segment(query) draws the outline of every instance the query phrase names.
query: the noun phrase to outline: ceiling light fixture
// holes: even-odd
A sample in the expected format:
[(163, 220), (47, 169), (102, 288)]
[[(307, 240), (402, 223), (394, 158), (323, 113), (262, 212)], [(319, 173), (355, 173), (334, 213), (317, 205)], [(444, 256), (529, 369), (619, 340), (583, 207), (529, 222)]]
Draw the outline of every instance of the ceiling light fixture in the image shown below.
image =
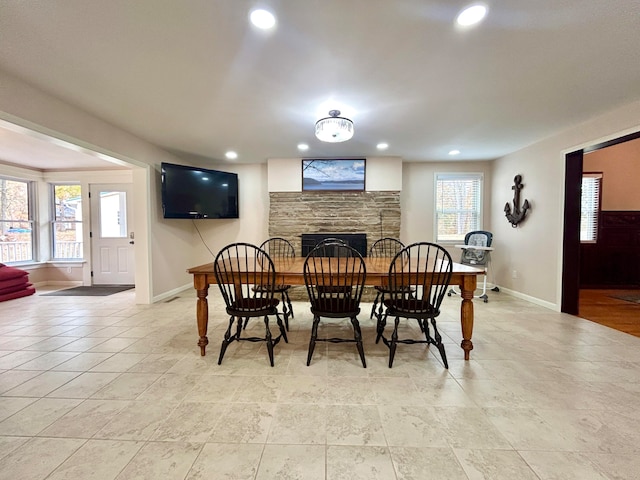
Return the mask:
[(263, 9), (255, 9), (250, 14), (250, 19), (253, 25), (261, 29), (266, 30), (272, 28), (275, 24), (276, 21), (274, 15), (268, 11)]
[(229, 159), (233, 160), (238, 158), (238, 154), (234, 151), (229, 151), (225, 153), (226, 158)]
[(476, 24), (480, 22), (485, 16), (487, 12), (487, 6), (480, 4), (476, 4), (471, 6), (470, 6), (461, 11), (456, 20), (457, 24), (461, 26), (468, 26)]
[(309, 149), (309, 147), (308, 145), (304, 143), (301, 143), (297, 145), (298, 150), (305, 151)]
[(385, 150), (387, 149), (389, 145), (386, 143), (382, 142), (382, 143), (377, 144), (377, 149), (380, 150)]
[(447, 153), (452, 156), (453, 156), (457, 155), (461, 153), (460, 150), (454, 149), (455, 150), (451, 150)]
[(347, 141), (353, 137), (354, 131), (354, 124), (350, 119), (340, 116), (340, 110), (331, 110), (328, 117), (323, 118), (317, 121), (315, 125), (315, 134), (318, 139), (324, 142), (335, 143)]

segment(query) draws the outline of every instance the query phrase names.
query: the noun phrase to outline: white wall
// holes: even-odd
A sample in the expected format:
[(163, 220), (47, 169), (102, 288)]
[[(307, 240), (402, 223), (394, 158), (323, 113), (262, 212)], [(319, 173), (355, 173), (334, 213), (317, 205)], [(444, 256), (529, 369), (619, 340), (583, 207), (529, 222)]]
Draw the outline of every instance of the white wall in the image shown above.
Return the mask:
[[(403, 165), (401, 157), (366, 157), (365, 186), (366, 191), (398, 191), (402, 189), (402, 171)], [(288, 159), (268, 159), (267, 163), (268, 167), (267, 177), (268, 185), (268, 192), (302, 192), (302, 158), (290, 158)]]
[[(588, 121), (495, 161), (493, 166), (492, 181), (491, 207), (495, 249), (492, 260), (496, 283), (506, 290), (558, 310), (561, 304), (562, 249), (563, 242), (565, 154), (592, 145), (640, 130), (640, 102), (635, 102)], [(513, 200), (512, 184), (515, 174), (522, 174), (524, 186), (521, 197), (529, 200), (531, 209), (526, 220), (516, 228), (512, 228), (504, 216), (504, 204)], [(512, 278), (514, 269), (518, 278)]]
[(195, 220), (196, 225), (202, 236), (201, 240), (197, 232), (192, 247), (194, 255), (194, 265), (198, 265), (212, 262), (215, 254), (223, 247), (231, 243), (240, 242), (246, 242), (259, 245), (267, 239), (268, 233), (269, 198), (267, 190), (267, 164), (240, 165), (222, 164), (207, 167), (238, 174), (239, 188), (239, 219), (217, 219), (211, 220), (205, 219)]
[[(492, 224), (490, 205), (490, 197), (492, 185), (492, 162), (482, 161), (472, 162), (404, 162), (403, 167), (403, 184), (401, 198), (402, 219), (401, 224), (401, 240), (406, 244), (422, 241), (435, 242), (435, 191), (435, 173), (452, 173), (457, 172), (482, 173), (484, 178), (483, 184), (484, 204), (482, 229), (491, 230)], [(451, 245), (445, 245), (454, 260), (460, 257), (460, 251)]]

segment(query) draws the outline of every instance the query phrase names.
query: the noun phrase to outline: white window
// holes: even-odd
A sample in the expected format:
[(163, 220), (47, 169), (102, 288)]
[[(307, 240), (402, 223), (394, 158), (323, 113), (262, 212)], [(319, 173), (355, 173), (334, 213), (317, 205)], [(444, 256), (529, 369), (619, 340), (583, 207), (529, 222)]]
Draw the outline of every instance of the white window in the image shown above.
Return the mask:
[(0, 263), (15, 263), (31, 261), (34, 259), (34, 244), (32, 207), (33, 203), (33, 189), (32, 182), (23, 181), (0, 177)]
[(53, 199), (52, 203), (54, 210), (52, 217), (52, 245), (53, 249), (52, 256), (55, 259), (83, 259), (82, 203), (81, 192), (81, 186), (76, 184), (65, 185), (57, 184), (52, 186), (52, 193)]
[(482, 195), (483, 173), (436, 173), (435, 184), (435, 234), (437, 243), (458, 242), (463, 242), (466, 233), (482, 229)]
[(598, 221), (601, 203), (600, 201), (601, 195), (602, 173), (584, 173), (582, 178), (581, 199), (580, 239), (581, 243), (596, 243), (598, 231)]

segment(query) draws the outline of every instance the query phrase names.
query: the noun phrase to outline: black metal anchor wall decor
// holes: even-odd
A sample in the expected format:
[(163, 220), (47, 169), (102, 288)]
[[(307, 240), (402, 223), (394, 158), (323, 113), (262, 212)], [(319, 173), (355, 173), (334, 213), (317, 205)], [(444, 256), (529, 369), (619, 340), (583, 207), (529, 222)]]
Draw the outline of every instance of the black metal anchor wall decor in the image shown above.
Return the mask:
[(514, 186), (510, 187), (514, 190), (513, 205), (513, 213), (508, 202), (505, 205), (504, 211), (507, 219), (511, 224), (513, 228), (516, 228), (519, 223), (523, 221), (530, 206), (528, 200), (525, 199), (521, 208), (520, 205), (520, 192), (523, 187), (521, 174), (514, 177)]

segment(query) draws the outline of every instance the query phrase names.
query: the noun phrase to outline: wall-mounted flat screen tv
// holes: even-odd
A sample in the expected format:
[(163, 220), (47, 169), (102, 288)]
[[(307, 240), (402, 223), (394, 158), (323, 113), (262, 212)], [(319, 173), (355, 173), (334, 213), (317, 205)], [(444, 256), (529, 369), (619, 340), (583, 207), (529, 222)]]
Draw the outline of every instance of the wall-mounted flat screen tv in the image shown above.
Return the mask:
[(163, 214), (164, 218), (208, 219), (226, 219), (239, 217), (238, 198), (238, 174), (195, 167), (165, 163), (161, 163), (161, 190)]
[(302, 191), (365, 191), (365, 158), (360, 159), (302, 159)]

